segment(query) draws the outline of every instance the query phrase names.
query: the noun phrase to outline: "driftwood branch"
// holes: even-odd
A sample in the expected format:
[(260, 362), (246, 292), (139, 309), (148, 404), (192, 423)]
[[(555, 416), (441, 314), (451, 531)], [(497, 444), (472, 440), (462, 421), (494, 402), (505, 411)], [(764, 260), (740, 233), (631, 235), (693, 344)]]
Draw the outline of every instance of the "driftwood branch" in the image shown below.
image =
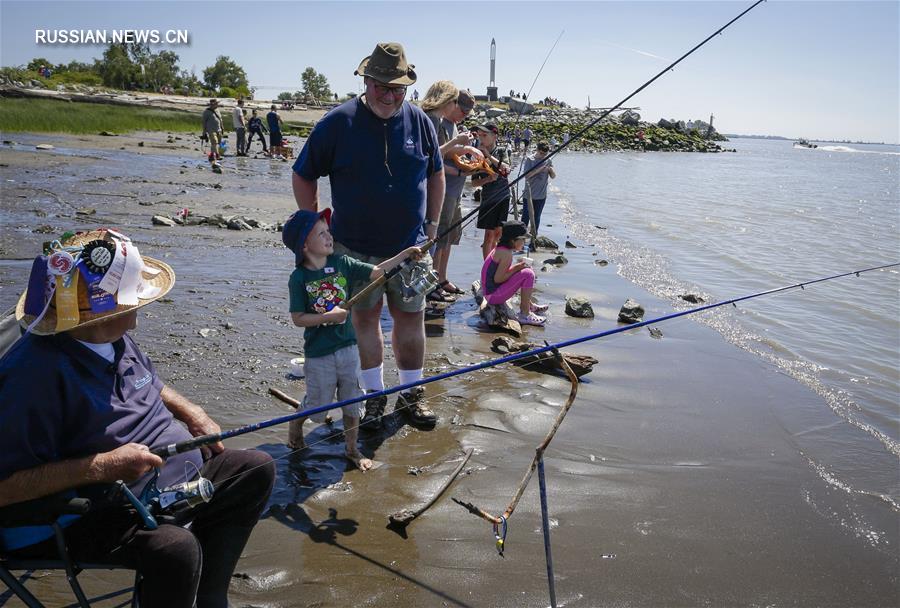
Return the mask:
[(559, 413), (550, 429), (542, 441), (535, 450), (535, 454), (530, 465), (518, 486), (512, 499), (501, 516), (494, 515), (472, 504), (461, 501), (455, 498), (452, 500), (465, 508), (471, 513), (480, 517), (493, 524), (500, 524), (512, 515), (528, 484), (540, 459), (557, 431), (576, 398), (578, 389), (578, 381), (577, 377), (560, 353), (554, 348), (553, 353), (558, 358), (560, 367), (564, 370), (570, 382), (570, 391), (567, 401)]
[(300, 401), (290, 396), (278, 389), (271, 387), (268, 390), (269, 393), (285, 403), (290, 405), (295, 408), (299, 409), (301, 405)]
[(406, 526), (432, 506), (453, 482), (465, 466), (474, 451), (472, 447), (465, 451), (463, 459), (441, 486), (425, 504), (414, 510), (406, 509), (393, 513), (389, 517), (390, 524), (394, 526)]

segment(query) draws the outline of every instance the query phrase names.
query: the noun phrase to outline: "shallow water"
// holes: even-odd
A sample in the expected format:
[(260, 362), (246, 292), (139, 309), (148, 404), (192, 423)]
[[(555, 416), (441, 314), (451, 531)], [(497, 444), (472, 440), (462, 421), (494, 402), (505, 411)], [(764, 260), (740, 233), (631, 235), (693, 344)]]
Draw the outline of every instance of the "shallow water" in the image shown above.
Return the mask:
[[(645, 154), (563, 155), (555, 161), (562, 177), (555, 186), (568, 220), (580, 236), (600, 245), (619, 266), (620, 274), (680, 307), (679, 294), (698, 293), (712, 302), (829, 275), (900, 261), (900, 181), (900, 147), (876, 145), (821, 146), (817, 149), (794, 148), (786, 141), (738, 139), (731, 142), (738, 154), (700, 155)], [(831, 431), (803, 429), (810, 421), (785, 420), (786, 425), (801, 434), (797, 439), (824, 480), (848, 491), (878, 496), (896, 509), (900, 503), (900, 478), (896, 461), (900, 454), (900, 300), (898, 296), (898, 267), (741, 303), (737, 311), (721, 310), (701, 316), (728, 340), (766, 359), (822, 396), (831, 412), (822, 412), (820, 424), (830, 429), (829, 418), (851, 428), (836, 442)]]

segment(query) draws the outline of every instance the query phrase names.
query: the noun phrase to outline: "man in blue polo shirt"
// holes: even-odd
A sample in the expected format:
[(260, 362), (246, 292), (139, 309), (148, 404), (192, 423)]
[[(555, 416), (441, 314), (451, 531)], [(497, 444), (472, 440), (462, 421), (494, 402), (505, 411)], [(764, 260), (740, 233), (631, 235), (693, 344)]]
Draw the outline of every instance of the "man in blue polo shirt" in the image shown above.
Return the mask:
[[(292, 182), (295, 199), (301, 210), (318, 211), (318, 178), (329, 176), (333, 212), (331, 230), (335, 240), (334, 251), (376, 265), (408, 247), (436, 235), (445, 188), (442, 159), (434, 126), (424, 112), (404, 100), (407, 88), (417, 77), (400, 43), (379, 43), (371, 55), (362, 60), (355, 73), (364, 77), (365, 93), (333, 109), (316, 124), (294, 166)], [(359, 346), (363, 389), (370, 391), (383, 390), (383, 338), (379, 321), (385, 294), (393, 323), (392, 344), (402, 385), (422, 378), (425, 350), (424, 295), (405, 301), (401, 290), (404, 277), (399, 275), (354, 306), (352, 320)], [(405, 413), (413, 424), (433, 428), (437, 416), (425, 406), (421, 386), (400, 395), (395, 408)], [(362, 424), (372, 428), (379, 425), (387, 400), (384, 396), (368, 400)], [(430, 269), (431, 259), (427, 256), (418, 262)], [(404, 272), (408, 280), (412, 268), (407, 268)]]
[[(227, 606), (227, 592), (232, 572), (272, 489), (275, 469), (269, 456), (254, 450), (227, 450), (215, 443), (204, 456), (198, 449), (163, 460), (148, 449), (219, 431), (218, 425), (199, 407), (162, 382), (152, 364), (126, 332), (137, 327), (137, 309), (165, 295), (175, 282), (170, 266), (141, 254), (128, 237), (108, 229), (61, 236), (34, 262), (26, 293), (19, 300), (15, 317), (28, 331), (0, 360), (0, 507), (68, 491), (94, 492), (96, 484), (110, 484), (123, 479), (138, 496), (154, 469), (159, 469), (158, 488), (193, 480), (197, 472), (215, 485), (213, 499), (183, 514), (191, 529), (165, 523), (154, 530), (143, 529), (134, 515), (123, 508), (107, 508), (64, 522), (67, 545), (76, 561), (116, 563), (141, 571), (144, 579), (139, 592), (141, 606), (217, 608)], [(56, 548), (49, 527), (0, 528), (0, 551), (19, 557), (56, 557)]]

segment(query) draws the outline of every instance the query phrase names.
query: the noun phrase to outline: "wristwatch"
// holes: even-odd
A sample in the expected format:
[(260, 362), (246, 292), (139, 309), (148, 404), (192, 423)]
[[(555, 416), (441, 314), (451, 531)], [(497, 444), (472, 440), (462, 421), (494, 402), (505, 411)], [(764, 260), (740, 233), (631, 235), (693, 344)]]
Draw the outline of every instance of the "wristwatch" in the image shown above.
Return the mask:
[(438, 222), (434, 220), (426, 218), (423, 223), (424, 226), (437, 226)]

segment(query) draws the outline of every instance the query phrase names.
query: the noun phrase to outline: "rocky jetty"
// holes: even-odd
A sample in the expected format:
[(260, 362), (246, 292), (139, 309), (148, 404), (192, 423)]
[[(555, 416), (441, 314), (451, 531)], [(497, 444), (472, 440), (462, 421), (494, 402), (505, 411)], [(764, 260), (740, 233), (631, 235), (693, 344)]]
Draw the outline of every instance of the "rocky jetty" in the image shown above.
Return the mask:
[[(716, 152), (735, 151), (722, 147), (718, 142), (729, 141), (703, 120), (689, 121), (673, 119), (662, 119), (654, 123), (642, 121), (639, 113), (633, 110), (626, 110), (608, 116), (592, 127), (581, 137), (570, 144), (568, 149), (591, 152), (610, 151), (651, 151)], [(581, 110), (569, 107), (546, 108), (538, 106), (530, 113), (521, 115), (511, 108), (507, 111), (485, 104), (479, 104), (468, 122), (473, 125), (488, 120), (495, 121), (503, 132), (530, 127), (534, 134), (532, 141), (555, 141), (561, 145), (566, 132), (572, 137), (601, 115), (601, 110)]]

